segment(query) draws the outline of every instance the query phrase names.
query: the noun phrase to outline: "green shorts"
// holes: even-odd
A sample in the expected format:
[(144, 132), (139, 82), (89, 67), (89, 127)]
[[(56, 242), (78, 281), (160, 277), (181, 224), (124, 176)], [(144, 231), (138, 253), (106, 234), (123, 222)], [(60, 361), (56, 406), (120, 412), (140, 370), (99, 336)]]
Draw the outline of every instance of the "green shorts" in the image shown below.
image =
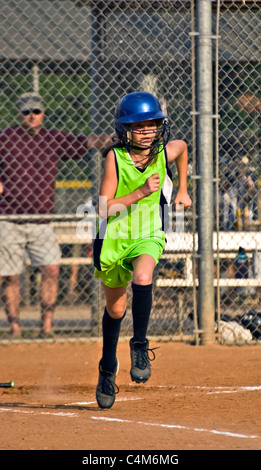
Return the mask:
[(149, 255), (153, 257), (155, 261), (155, 266), (156, 266), (162, 254), (165, 244), (164, 240), (156, 239), (151, 240), (140, 240), (138, 244), (134, 246), (129, 247), (129, 249), (124, 252), (122, 258), (121, 258), (111, 266), (101, 271), (95, 268), (94, 276), (101, 279), (106, 286), (114, 288), (119, 287), (128, 286), (129, 281), (132, 279), (132, 274), (133, 268), (131, 260), (143, 254)]

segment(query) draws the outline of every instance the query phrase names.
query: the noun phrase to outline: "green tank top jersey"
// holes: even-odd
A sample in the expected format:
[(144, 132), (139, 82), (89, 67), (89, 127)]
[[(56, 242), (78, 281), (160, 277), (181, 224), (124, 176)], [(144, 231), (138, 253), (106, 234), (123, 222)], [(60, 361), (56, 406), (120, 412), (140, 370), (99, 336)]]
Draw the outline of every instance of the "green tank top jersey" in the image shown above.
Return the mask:
[(94, 244), (94, 254), (95, 276), (101, 278), (104, 283), (111, 287), (127, 286), (132, 277), (132, 269), (131, 259), (143, 254), (148, 254), (152, 256), (157, 264), (165, 245), (165, 234), (162, 228), (162, 221), (160, 205), (162, 192), (162, 187), (167, 175), (167, 170), (165, 150), (162, 148), (154, 162), (148, 166), (142, 171), (135, 166), (129, 154), (125, 148), (115, 148), (114, 151), (118, 182), (115, 198), (119, 198), (128, 194), (143, 186), (147, 179), (154, 174), (158, 172), (160, 179), (160, 183), (159, 190), (140, 200), (128, 208), (121, 206), (117, 215), (109, 217), (107, 220), (99, 220), (99, 227)]

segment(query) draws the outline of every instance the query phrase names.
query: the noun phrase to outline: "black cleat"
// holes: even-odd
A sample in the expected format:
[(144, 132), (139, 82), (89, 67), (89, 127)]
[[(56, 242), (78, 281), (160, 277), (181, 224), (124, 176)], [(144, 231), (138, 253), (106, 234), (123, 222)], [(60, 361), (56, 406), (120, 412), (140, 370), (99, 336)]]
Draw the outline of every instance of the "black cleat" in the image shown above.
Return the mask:
[(119, 389), (115, 382), (119, 367), (119, 363), (117, 359), (117, 364), (113, 372), (103, 370), (101, 364), (99, 364), (99, 377), (97, 386), (96, 391), (96, 399), (99, 407), (104, 409), (112, 407), (115, 401), (116, 394), (119, 393)]
[[(147, 340), (144, 342), (133, 341), (131, 338), (130, 343), (131, 367), (130, 373), (132, 381), (139, 383), (145, 383), (150, 378), (151, 374), (151, 370), (150, 361), (152, 361), (156, 358), (153, 350), (158, 348), (148, 349), (149, 341)], [(149, 359), (148, 351), (151, 351), (153, 353), (153, 357)]]

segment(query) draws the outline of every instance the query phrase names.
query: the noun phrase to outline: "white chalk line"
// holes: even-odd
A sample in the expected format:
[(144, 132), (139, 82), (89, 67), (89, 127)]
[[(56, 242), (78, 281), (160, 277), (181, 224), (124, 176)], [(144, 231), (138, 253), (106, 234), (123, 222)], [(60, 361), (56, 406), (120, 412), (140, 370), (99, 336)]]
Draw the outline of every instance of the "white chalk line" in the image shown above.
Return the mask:
[[(39, 411), (37, 412), (33, 410), (16, 409), (12, 408), (4, 408), (0, 407), (0, 412), (7, 412), (18, 413), (36, 415), (49, 415), (63, 417), (77, 417), (78, 415), (77, 413), (73, 412), (66, 412), (44, 411)], [(83, 402), (77, 402), (66, 404), (61, 405), (64, 406), (73, 406), (78, 405), (85, 406), (94, 404), (98, 405), (96, 401), (85, 401)], [(126, 398), (122, 397), (117, 400), (117, 402), (120, 401), (124, 402), (125, 401), (129, 401), (142, 400), (143, 398), (136, 397), (130, 398)]]
[[(146, 426), (150, 426), (171, 429), (187, 430), (197, 432), (203, 432), (232, 437), (250, 439), (255, 439), (259, 437), (255, 435), (249, 435), (238, 433), (230, 432), (228, 431), (210, 430), (202, 428), (191, 428), (186, 426), (175, 424), (153, 423), (149, 422), (137, 421), (126, 420), (126, 419), (92, 416), (91, 419), (96, 420), (101, 420), (109, 422), (130, 423)], [(0, 408), (0, 412), (7, 412), (27, 414), (34, 415), (49, 415), (61, 417), (77, 417), (79, 414), (72, 412), (64, 412), (44, 411), (36, 412), (33, 410), (27, 410), (7, 408)], [(75, 402), (68, 404), (62, 406), (71, 406), (76, 405), (87, 406), (93, 404), (97, 404), (97, 401), (86, 401), (82, 402)], [(121, 401), (122, 402), (141, 400), (144, 399), (139, 397), (134, 397), (130, 398), (122, 397), (117, 400), (117, 402)], [(258, 387), (240, 387), (244, 389), (246, 388), (252, 390), (257, 388), (259, 390), (261, 387), (257, 386)], [(206, 387), (195, 387), (198, 388), (208, 388)], [(194, 387), (184, 387), (187, 388), (196, 388)], [(216, 388), (222, 388), (221, 386)]]
[[(186, 426), (175, 424), (154, 423), (139, 421), (133, 421), (119, 418), (99, 417), (92, 416), (91, 419), (96, 420), (100, 420), (102, 421), (135, 424), (146, 426), (159, 427), (163, 428), (172, 429), (187, 430), (197, 432), (203, 432), (232, 437), (250, 439), (255, 439), (259, 437), (255, 435), (248, 435), (226, 431), (212, 430), (201, 428), (191, 428)], [(63, 417), (76, 417), (79, 415), (77, 413), (65, 412), (52, 412), (42, 411), (38, 413), (34, 411), (30, 410), (26, 410), (6, 408), (0, 408), (0, 412), (7, 412), (27, 414), (34, 415), (49, 415)], [(120, 401), (130, 401), (127, 399), (123, 399)], [(91, 402), (84, 402), (85, 404), (88, 403), (89, 404)]]
[(37, 412), (30, 410), (15, 409), (9, 408), (0, 408), (0, 412), (5, 412), (20, 413), (24, 414), (41, 415), (51, 415), (55, 416), (74, 417), (78, 415), (76, 413), (64, 412), (54, 412), (42, 411), (37, 413)]
[(232, 386), (231, 390), (226, 387), (225, 386), (223, 390), (218, 390), (207, 392), (207, 394), (221, 394), (236, 393), (250, 391), (259, 391), (261, 390), (261, 386), (246, 386), (244, 387), (239, 387), (235, 389)]
[[(180, 387), (182, 386), (168, 385), (154, 385), (156, 386), (151, 386), (151, 388), (156, 388), (179, 389), (183, 388), (185, 389), (189, 389), (206, 390), (207, 394), (224, 394), (235, 393), (253, 391), (259, 391), (261, 390), (261, 386), (237, 386), (239, 387), (231, 386), (226, 386), (228, 387), (223, 386), (219, 386), (215, 387), (211, 386), (186, 386)], [(207, 391), (209, 389), (212, 391)], [(134, 384), (129, 384), (132, 385)]]
[[(83, 402), (74, 402), (67, 404), (63, 405), (65, 406), (80, 405), (86, 405), (97, 404), (97, 401), (91, 401), (87, 402), (85, 401)], [(117, 399), (117, 402), (132, 401), (141, 400), (145, 398), (139, 397), (134, 397), (130, 398), (122, 397)]]
[(227, 431), (211, 430), (206, 429), (202, 428), (192, 428), (185, 426), (174, 424), (153, 423), (147, 422), (138, 421), (134, 421), (123, 419), (104, 417), (100, 417), (102, 416), (97, 417), (93, 416), (92, 419), (94, 420), (98, 420), (110, 422), (115, 422), (132, 424), (136, 424), (145, 426), (160, 427), (169, 429), (173, 429), (186, 430), (197, 432), (203, 432), (232, 437), (250, 439), (255, 439), (259, 437), (255, 435), (248, 435), (237, 433)]

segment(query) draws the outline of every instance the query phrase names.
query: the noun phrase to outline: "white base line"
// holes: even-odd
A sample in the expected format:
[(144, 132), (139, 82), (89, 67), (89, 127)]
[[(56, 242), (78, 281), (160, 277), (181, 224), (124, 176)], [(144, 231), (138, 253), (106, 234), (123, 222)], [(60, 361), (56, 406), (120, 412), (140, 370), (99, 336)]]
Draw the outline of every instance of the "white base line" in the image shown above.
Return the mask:
[(171, 429), (177, 429), (193, 431), (198, 432), (205, 432), (214, 434), (223, 435), (230, 437), (253, 439), (258, 438), (258, 436), (254, 435), (248, 435), (229, 432), (214, 430), (209, 430), (201, 428), (191, 428), (184, 426), (180, 425), (168, 424), (157, 423), (153, 423), (138, 421), (134, 421), (115, 418), (101, 417), (94, 417), (93, 415), (92, 419), (105, 421), (112, 422), (129, 423), (142, 425), (146, 426), (150, 426), (166, 428)]
[[(255, 435), (248, 435), (230, 432), (214, 430), (210, 430), (202, 428), (192, 428), (185, 426), (172, 424), (154, 423), (138, 421), (134, 421), (117, 418), (101, 417), (102, 416), (97, 417), (93, 416), (90, 419), (110, 422), (131, 423), (146, 426), (160, 427), (164, 428), (173, 429), (188, 430), (196, 432), (204, 432), (231, 437), (250, 439), (259, 438)], [(42, 411), (38, 413), (32, 410), (28, 410), (5, 408), (0, 408), (0, 412), (7, 412), (29, 414), (49, 415), (63, 417), (76, 417), (79, 415), (77, 413), (69, 412), (54, 412)], [(79, 402), (71, 403), (71, 405), (83, 405), (96, 404), (96, 400), (95, 402)], [(121, 398), (116, 401), (128, 401), (139, 400), (143, 398), (137, 398)], [(254, 388), (250, 386), (251, 390)]]
[(261, 390), (261, 386), (243, 386), (241, 387), (234, 388), (232, 387), (223, 387), (222, 386), (223, 390), (218, 390), (210, 392), (207, 392), (207, 394), (219, 394), (226, 393), (226, 394), (230, 393), (234, 393), (250, 391), (259, 391)]
[[(97, 401), (91, 401), (87, 402), (85, 401), (83, 402), (74, 402), (67, 404), (63, 405), (65, 406), (78, 405), (88, 405), (97, 404)], [(133, 401), (145, 399), (141, 397), (126, 398), (122, 397), (117, 399), (117, 402)]]
[[(35, 412), (34, 410), (16, 409), (8, 408), (4, 408), (0, 407), (0, 412), (7, 412), (18, 413), (38, 415), (48, 415), (66, 417), (77, 417), (78, 415), (77, 413), (71, 412), (61, 412), (47, 411), (43, 411)], [(77, 402), (66, 404), (62, 405), (64, 406), (81, 405), (90, 405), (94, 404), (98, 405), (96, 401), (91, 401), (87, 402)], [(117, 402), (122, 401), (129, 401), (142, 400), (143, 398), (136, 397), (130, 398), (123, 398), (118, 398)]]
[(57, 416), (70, 417), (74, 417), (78, 415), (76, 413), (64, 412), (46, 412), (48, 411), (43, 412), (43, 411), (36, 413), (35, 411), (18, 409), (4, 408), (0, 408), (0, 412), (7, 412), (18, 413), (38, 415), (50, 415)]
[[(226, 386), (219, 386), (215, 387), (209, 386), (186, 386), (182, 387), (173, 385), (154, 385), (156, 386), (151, 386), (151, 388), (160, 388), (177, 389), (177, 390), (181, 388), (188, 389), (192, 389), (205, 390), (207, 394), (219, 394), (224, 393), (224, 394), (254, 391), (259, 391), (261, 390), (261, 386)], [(131, 382), (129, 385), (135, 386)], [(209, 389), (212, 391), (207, 391)]]

